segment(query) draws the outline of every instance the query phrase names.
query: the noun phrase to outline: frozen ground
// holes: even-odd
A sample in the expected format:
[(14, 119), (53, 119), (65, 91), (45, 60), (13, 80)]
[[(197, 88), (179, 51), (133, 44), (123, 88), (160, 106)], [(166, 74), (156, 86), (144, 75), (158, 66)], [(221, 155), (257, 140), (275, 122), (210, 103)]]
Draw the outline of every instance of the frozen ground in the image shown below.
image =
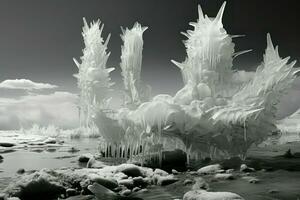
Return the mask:
[[(247, 200), (268, 200), (273, 199), (290, 200), (300, 198), (300, 158), (283, 158), (282, 156), (289, 148), (293, 152), (300, 152), (300, 147), (299, 143), (289, 143), (289, 144), (256, 148), (251, 149), (249, 155), (250, 159), (246, 161), (247, 165), (254, 166), (257, 170), (249, 175), (260, 180), (256, 183), (250, 183), (244, 178), (245, 174), (241, 174), (238, 169), (240, 164), (233, 161), (223, 161), (223, 165), (237, 169), (232, 173), (236, 177), (232, 180), (215, 180), (212, 175), (201, 176), (209, 183), (210, 191), (222, 191), (233, 192), (239, 194)], [(56, 138), (56, 144), (52, 144), (47, 136), (17, 134), (17, 132), (1, 132), (0, 138), (0, 142), (4, 142), (16, 144), (14, 147), (0, 147), (0, 153), (3, 157), (0, 167), (0, 192), (11, 182), (19, 179), (23, 175), (18, 175), (17, 172), (20, 168), (24, 168), (27, 172), (31, 170), (39, 170), (45, 168), (54, 169), (64, 167), (83, 167), (78, 162), (78, 156), (85, 153), (90, 153), (94, 154), (98, 153), (98, 143), (97, 139), (82, 138), (78, 139)], [(190, 190), (192, 186), (189, 184), (185, 185), (184, 182), (188, 179), (192, 180), (200, 175), (195, 175), (193, 171), (181, 173), (175, 176), (180, 180), (175, 183), (164, 187), (158, 186), (148, 186), (149, 192), (137, 195), (144, 199), (161, 199), (159, 200), (182, 198), (184, 193)], [(210, 163), (198, 164), (194, 166), (194, 170)], [(261, 171), (262, 167), (271, 171)], [(46, 144), (47, 138), (50, 143)]]

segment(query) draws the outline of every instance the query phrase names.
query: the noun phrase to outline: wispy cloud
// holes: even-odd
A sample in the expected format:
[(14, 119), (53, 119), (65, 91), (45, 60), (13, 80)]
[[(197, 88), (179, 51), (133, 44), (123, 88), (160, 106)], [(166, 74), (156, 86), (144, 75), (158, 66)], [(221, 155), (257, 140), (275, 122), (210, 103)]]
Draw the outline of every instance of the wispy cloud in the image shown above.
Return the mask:
[(29, 90), (38, 90), (47, 89), (51, 89), (58, 88), (56, 87), (58, 86), (47, 83), (39, 83), (26, 79), (16, 79), (12, 80), (8, 79), (9, 80), (2, 81), (0, 84), (0, 88), (9, 89)]
[(21, 127), (29, 127), (35, 123), (46, 126), (52, 124), (64, 128), (72, 128), (78, 126), (78, 114), (77, 101), (78, 97), (77, 94), (66, 92), (55, 92), (48, 94), (31, 94), (17, 98), (0, 98), (0, 129), (17, 129)]

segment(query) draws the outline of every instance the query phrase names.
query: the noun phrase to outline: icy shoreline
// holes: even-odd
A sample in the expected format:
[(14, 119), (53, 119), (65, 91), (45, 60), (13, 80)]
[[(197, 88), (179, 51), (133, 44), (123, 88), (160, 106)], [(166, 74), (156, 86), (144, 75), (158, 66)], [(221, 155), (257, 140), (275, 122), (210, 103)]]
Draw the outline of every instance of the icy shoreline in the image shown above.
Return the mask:
[[(45, 178), (49, 181), (53, 181), (64, 186), (62, 191), (74, 192), (80, 195), (68, 198), (74, 200), (87, 198), (94, 199), (93, 195), (87, 195), (81, 196), (82, 188), (73, 187), (71, 183), (78, 178), (83, 185), (86, 180), (88, 185), (93, 183), (90, 179), (104, 178), (110, 180), (110, 184), (121, 186), (125, 184), (127, 189), (122, 186), (122, 190), (118, 191), (114, 191), (116, 195), (120, 195), (127, 198), (129, 193), (135, 198), (150, 199), (182, 199), (184, 194), (192, 190), (193, 186), (199, 178), (203, 178), (209, 187), (209, 192), (215, 192), (220, 191), (237, 193), (245, 199), (256, 199), (258, 194), (267, 197), (259, 199), (268, 199), (268, 197), (280, 196), (280, 199), (291, 199), (300, 195), (296, 188), (300, 183), (300, 173), (284, 171), (279, 169), (294, 170), (299, 170), (299, 158), (289, 159), (279, 157), (290, 147), (294, 153), (299, 150), (299, 144), (280, 146), (257, 148), (250, 151), (250, 156), (255, 158), (245, 160), (247, 165), (255, 168), (255, 172), (240, 172), (239, 168), (242, 163), (231, 160), (217, 161), (222, 165), (215, 172), (206, 174), (202, 170), (196, 171), (203, 166), (213, 164), (211, 161), (199, 164), (195, 163), (194, 168), (189, 171), (176, 172), (156, 170), (159, 176), (155, 175), (155, 168), (142, 168), (138, 166), (130, 165), (115, 165), (103, 162), (103, 158), (98, 159), (98, 144), (97, 140), (84, 138), (73, 140), (65, 138), (51, 138), (47, 136), (27, 135), (21, 135), (14, 133), (7, 133), (0, 136), (7, 139), (0, 140), (7, 145), (12, 144), (14, 146), (8, 147), (1, 147), (3, 159), (0, 165), (0, 181), (3, 188), (10, 184), (10, 188), (18, 189), (17, 183), (28, 185), (32, 180), (36, 180), (40, 177)], [(130, 166), (141, 171), (140, 175), (143, 179), (133, 176), (124, 176), (120, 170), (123, 166)], [(78, 162), (80, 155), (94, 155), (96, 159), (89, 161), (90, 157), (86, 158), (84, 163)], [(146, 186), (137, 188), (134, 184), (134, 180), (145, 181)], [(188, 194), (199, 195), (209, 195), (204, 192), (192, 192)], [(281, 184), (289, 185), (289, 188), (285, 188), (285, 191), (281, 191)], [(85, 168), (88, 167), (102, 168), (101, 169), (89, 168)], [(225, 171), (230, 168), (234, 168), (234, 170)], [(265, 186), (265, 190), (259, 189)], [(274, 186), (269, 188), (269, 184)]]
[[(195, 171), (191, 171), (179, 172), (174, 170), (170, 173), (158, 168), (154, 169), (146, 167), (142, 167), (132, 164), (120, 164), (122, 165), (108, 166), (104, 165), (90, 166), (98, 168), (76, 168), (64, 167), (57, 169), (44, 169), (33, 172), (27, 172), (19, 177), (17, 181), (11, 182), (2, 195), (16, 196), (23, 200), (32, 200), (41, 198), (50, 200), (59, 198), (71, 200), (88, 199), (94, 200), (107, 199), (158, 199), (162, 200), (167, 199), (177, 199), (190, 200), (194, 199), (217, 200), (226, 199), (230, 200), (243, 199), (253, 200), (258, 198), (262, 200), (278, 197), (280, 199), (294, 199), (300, 195), (298, 188), (300, 181), (300, 173), (279, 170), (275, 171), (256, 170), (243, 164), (239, 169), (227, 169), (219, 164), (208, 165)], [(84, 160), (90, 162), (94, 157)], [(285, 188), (279, 187), (288, 184)], [(94, 163), (101, 162), (93, 160)]]

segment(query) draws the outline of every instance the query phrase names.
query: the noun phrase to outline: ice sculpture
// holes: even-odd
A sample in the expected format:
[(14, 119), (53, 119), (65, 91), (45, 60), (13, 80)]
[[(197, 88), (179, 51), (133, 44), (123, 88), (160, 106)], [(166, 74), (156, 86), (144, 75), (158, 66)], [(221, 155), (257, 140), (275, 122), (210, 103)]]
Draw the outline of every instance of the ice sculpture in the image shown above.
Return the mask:
[[(214, 19), (203, 14), (200, 6), (198, 7), (199, 17), (198, 21), (190, 24), (195, 28), (183, 34), (188, 38), (185, 42), (187, 57), (183, 63), (171, 61), (180, 68), (185, 86), (178, 91), (174, 97), (164, 94), (156, 95), (150, 101), (143, 97), (140, 75), (141, 71), (143, 41), (142, 36), (146, 28), (137, 23), (130, 29), (123, 30), (122, 39), (124, 43), (122, 49), (121, 66), (125, 89), (128, 97), (125, 101), (125, 106), (109, 114), (102, 109), (98, 109), (95, 114), (94, 121), (97, 126), (104, 141), (102, 148), (106, 155), (114, 155), (118, 157), (139, 157), (143, 160), (149, 155), (157, 154), (160, 161), (162, 150), (179, 148), (187, 152), (187, 161), (193, 157), (224, 157), (239, 156), (244, 159), (250, 146), (264, 141), (272, 132), (276, 131), (276, 107), (280, 97), (291, 85), (295, 78), (294, 62), (288, 63), (290, 57), (282, 59), (279, 55), (278, 48), (274, 48), (269, 33), (267, 37), (267, 46), (262, 64), (257, 69), (252, 78), (245, 82), (237, 80), (245, 73), (232, 71), (233, 61), (237, 56), (250, 51), (235, 52), (233, 38), (238, 36), (229, 35), (223, 27), (222, 18), (225, 7), (225, 2)], [(99, 22), (93, 23), (89, 28), (85, 21), (84, 36), (86, 47), (79, 69), (78, 79), (84, 104), (83, 109), (87, 113), (85, 106), (93, 105), (94, 101), (104, 101), (104, 97), (98, 97), (97, 92), (104, 95), (111, 85), (109, 77), (110, 68), (106, 68), (106, 62), (109, 54), (106, 54), (106, 42), (102, 44), (101, 32), (98, 28)], [(89, 77), (89, 71), (93, 71), (97, 76)], [(86, 114), (84, 118), (90, 118)]]
[(110, 53), (107, 52), (107, 45), (111, 36), (109, 34), (105, 42), (103, 39), (102, 34), (104, 24), (101, 25), (100, 21), (94, 21), (89, 26), (84, 17), (84, 24), (82, 34), (84, 41), (85, 47), (83, 51), (83, 55), (81, 58), (81, 63), (79, 63), (74, 57), (74, 61), (79, 70), (78, 74), (73, 75), (78, 79), (78, 86), (80, 90), (80, 100), (79, 104), (80, 114), (80, 127), (88, 128), (93, 126), (93, 116), (95, 113), (95, 106), (100, 104), (100, 105), (104, 106), (107, 99), (107, 95), (110, 89), (113, 84), (109, 76), (110, 72), (114, 70), (114, 68), (107, 68), (106, 64), (109, 57)]

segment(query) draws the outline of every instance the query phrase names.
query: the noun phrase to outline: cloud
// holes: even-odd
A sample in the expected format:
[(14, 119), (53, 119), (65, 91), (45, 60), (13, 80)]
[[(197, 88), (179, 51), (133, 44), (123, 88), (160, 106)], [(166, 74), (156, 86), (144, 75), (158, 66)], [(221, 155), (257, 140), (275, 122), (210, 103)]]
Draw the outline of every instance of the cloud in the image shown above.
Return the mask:
[(13, 89), (30, 90), (34, 90), (49, 89), (58, 88), (56, 87), (58, 86), (47, 83), (40, 83), (34, 82), (30, 80), (26, 79), (18, 79), (12, 80), (8, 79), (0, 83), (0, 88), (9, 89)]
[(54, 125), (63, 128), (73, 128), (78, 126), (78, 111), (77, 104), (78, 98), (77, 94), (66, 92), (55, 92), (50, 94), (31, 94), (17, 98), (0, 98), (0, 129), (18, 129), (21, 127), (28, 128), (36, 123), (43, 126)]

